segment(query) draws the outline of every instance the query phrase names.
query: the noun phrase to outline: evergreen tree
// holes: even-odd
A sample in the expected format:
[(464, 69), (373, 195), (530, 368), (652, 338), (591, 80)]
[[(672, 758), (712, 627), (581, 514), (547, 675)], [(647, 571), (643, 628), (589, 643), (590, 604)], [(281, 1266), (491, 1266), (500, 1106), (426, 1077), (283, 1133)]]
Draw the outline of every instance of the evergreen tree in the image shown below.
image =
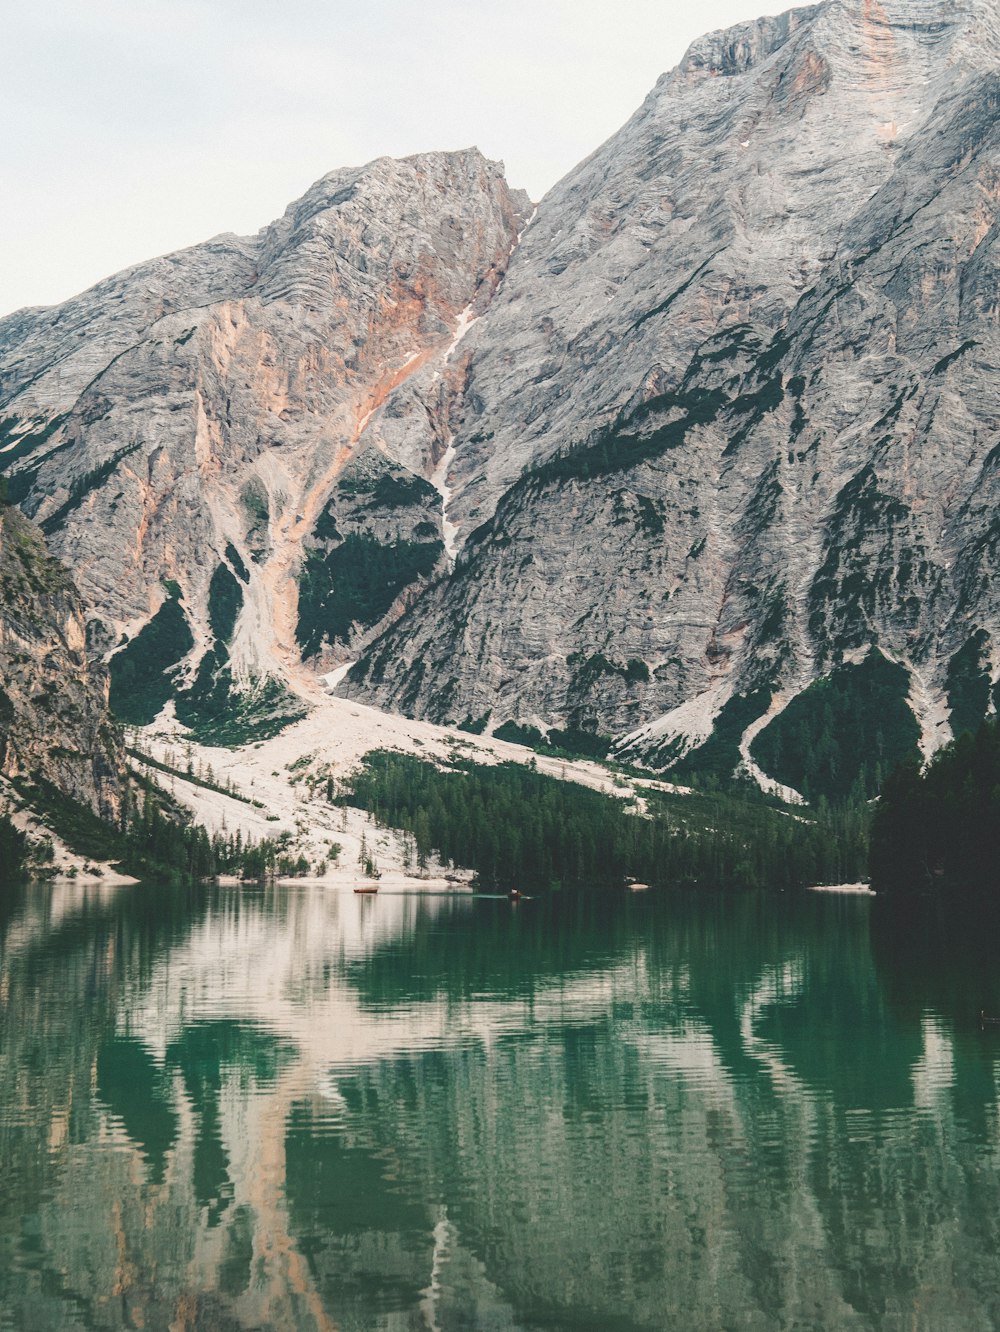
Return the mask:
[[(723, 887), (787, 886), (858, 878), (865, 864), (867, 816), (864, 806), (839, 805), (819, 816), (790, 818), (758, 797), (716, 793), (672, 798), (651, 789), (644, 795), (652, 817), (640, 817), (625, 802), (516, 764), (481, 767), (463, 763), (450, 773), (406, 755), (378, 753), (369, 755), (338, 802), (366, 809), (382, 824), (413, 833), (418, 866), (424, 868), (434, 854), (445, 864), (472, 866), (485, 886), (547, 888), (554, 880), (566, 884), (621, 884), (628, 875), (655, 883), (694, 883)], [(361, 864), (370, 852), (363, 841)]]
[(1000, 722), (989, 718), (974, 735), (967, 731), (936, 755), (922, 774), (915, 763), (901, 765), (887, 778), (872, 829), (871, 850), (872, 881), (877, 890), (893, 893), (936, 891), (963, 900), (1000, 898)]

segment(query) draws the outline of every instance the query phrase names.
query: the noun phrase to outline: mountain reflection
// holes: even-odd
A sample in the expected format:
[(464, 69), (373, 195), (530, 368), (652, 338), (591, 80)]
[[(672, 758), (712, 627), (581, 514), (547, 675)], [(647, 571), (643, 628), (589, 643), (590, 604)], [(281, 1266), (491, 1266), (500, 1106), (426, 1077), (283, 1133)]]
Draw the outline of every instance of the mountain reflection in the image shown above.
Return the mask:
[(1000, 1134), (996, 1080), (1000, 1041), (965, 1019), (977, 1010), (982, 981), (954, 952), (948, 976), (870, 927), (866, 902), (816, 898), (577, 897), (530, 902), (381, 894), (374, 901), (314, 890), (179, 893), (150, 887), (113, 892), (28, 888), (6, 899), (0, 924), (0, 1327), (342, 1328), (991, 1327), (1000, 1319)]

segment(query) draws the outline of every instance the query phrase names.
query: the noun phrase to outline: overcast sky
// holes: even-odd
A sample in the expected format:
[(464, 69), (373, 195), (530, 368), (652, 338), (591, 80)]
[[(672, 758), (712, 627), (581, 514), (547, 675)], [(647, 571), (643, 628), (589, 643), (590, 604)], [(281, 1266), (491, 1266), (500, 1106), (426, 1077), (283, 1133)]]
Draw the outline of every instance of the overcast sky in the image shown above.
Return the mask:
[(537, 198), (627, 119), (662, 72), (677, 63), (690, 41), (705, 31), (788, 6), (761, 0), (377, 0), (0, 0), (5, 55), (0, 98), (0, 315), (23, 305), (59, 302), (124, 266), (226, 231), (254, 233), (325, 172), (380, 156), (476, 146), (506, 163), (508, 180)]

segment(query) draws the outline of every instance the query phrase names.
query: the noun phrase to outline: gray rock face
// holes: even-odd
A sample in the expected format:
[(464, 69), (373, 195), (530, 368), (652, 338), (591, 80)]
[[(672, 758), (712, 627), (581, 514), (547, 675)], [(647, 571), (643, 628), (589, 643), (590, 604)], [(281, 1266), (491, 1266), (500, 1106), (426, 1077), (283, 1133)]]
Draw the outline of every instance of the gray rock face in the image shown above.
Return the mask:
[(120, 736), (107, 715), (108, 681), (105, 667), (87, 656), (82, 602), (66, 569), (49, 555), (40, 532), (15, 509), (0, 504), (0, 773), (9, 779), (45, 780), (108, 819), (119, 815), (124, 758)]
[(628, 738), (629, 753), (643, 756), (677, 733), (699, 737), (729, 698), (754, 696), (773, 711), (837, 662), (856, 660), (873, 644), (907, 667), (927, 746), (947, 738), (948, 693), (958, 655), (978, 630), (975, 668), (987, 687), (1000, 665), (997, 500), (998, 345), (997, 206), (1000, 188), (1000, 12), (994, 0), (834, 0), (702, 38), (656, 87), (630, 122), (543, 200), (490, 310), (468, 335), (471, 361), (451, 472), (452, 514), (466, 540), (455, 572), (370, 650), (346, 688), (433, 719), (476, 717), (585, 726)]
[(255, 238), (225, 237), (125, 272), (57, 309), (21, 311), (0, 323), (0, 463), (6, 464), (11, 494), (41, 525), (56, 552), (68, 558), (92, 612), (91, 641), (106, 649), (135, 636), (177, 585), (195, 645), (176, 667), (178, 683), (191, 678), (214, 638), (209, 591), (221, 565), (237, 570), (241, 608), (226, 650), (237, 678), (295, 677), (299, 667), (297, 602), (304, 547), (346, 464), (369, 448), (419, 476), (431, 477), (449, 442), (450, 413), (465, 370), (454, 336), (488, 304), (507, 264), (528, 201), (508, 191), (500, 166), (471, 151), (378, 162), (326, 176)]

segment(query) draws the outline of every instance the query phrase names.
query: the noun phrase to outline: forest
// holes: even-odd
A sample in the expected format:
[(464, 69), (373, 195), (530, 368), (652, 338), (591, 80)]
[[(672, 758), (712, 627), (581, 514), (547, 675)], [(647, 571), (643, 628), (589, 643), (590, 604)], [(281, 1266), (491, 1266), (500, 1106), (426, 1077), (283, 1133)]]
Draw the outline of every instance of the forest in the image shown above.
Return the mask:
[[(340, 848), (332, 843), (325, 859), (315, 865), (291, 849), (292, 834), (285, 830), (274, 837), (246, 841), (239, 831), (211, 835), (160, 787), (138, 769), (130, 769), (119, 824), (104, 823), (91, 809), (69, 797), (47, 782), (13, 782), (20, 795), (46, 822), (71, 851), (94, 865), (110, 863), (122, 872), (157, 884), (183, 886), (228, 873), (252, 882), (277, 875), (291, 877), (324, 872), (328, 860), (336, 860)], [(19, 831), (8, 816), (0, 815), (0, 888), (27, 878), (49, 878), (55, 872), (52, 838), (30, 837)], [(142, 763), (168, 773), (173, 770), (141, 754)], [(225, 793), (225, 787), (190, 775), (198, 784)]]
[[(371, 754), (338, 795), (330, 786), (331, 800), (368, 810), (379, 825), (403, 831), (409, 838), (413, 864), (423, 869), (434, 857), (446, 865), (473, 868), (482, 887), (504, 890), (620, 886), (630, 877), (650, 884), (730, 889), (785, 888), (857, 879), (866, 869), (868, 810), (847, 804), (798, 814), (779, 807), (749, 789), (709, 790), (682, 797), (643, 788), (641, 810), (634, 798), (615, 797), (539, 773), (533, 765), (505, 764), (491, 768), (463, 762), (446, 771), (410, 756), (381, 751)], [(135, 877), (180, 884), (231, 872), (247, 879), (324, 871), (291, 854), (288, 834), (256, 843), (243, 841), (239, 833), (212, 836), (189, 821), (157, 785), (133, 769), (119, 827), (111, 827), (52, 787), (36, 785), (22, 792), (75, 852), (95, 862), (110, 861)], [(26, 872), (44, 875), (51, 870), (51, 854), (0, 817), (0, 862), (9, 881)]]
[(870, 861), (873, 887), (880, 893), (917, 895), (930, 893), (957, 901), (995, 900), (1000, 892), (1000, 721), (988, 718), (974, 734), (967, 731), (937, 753), (922, 773), (916, 761), (904, 763), (894, 770), (884, 783), (872, 826)]
[(25, 834), (18, 829), (7, 815), (0, 815), (0, 881), (4, 880), (15, 881), (25, 873), (28, 856), (28, 840)]
[(412, 838), (418, 864), (425, 865), (434, 854), (446, 865), (471, 866), (484, 886), (500, 889), (622, 885), (630, 877), (652, 884), (741, 889), (767, 887), (780, 889), (857, 879), (866, 869), (867, 813), (847, 805), (798, 815), (777, 807), (749, 790), (674, 796), (651, 789), (643, 790), (644, 811), (626, 801), (539, 773), (534, 767), (512, 764), (485, 767), (462, 762), (448, 772), (411, 756), (382, 751), (369, 754), (347, 788), (334, 799), (370, 811), (377, 823), (404, 831)]

